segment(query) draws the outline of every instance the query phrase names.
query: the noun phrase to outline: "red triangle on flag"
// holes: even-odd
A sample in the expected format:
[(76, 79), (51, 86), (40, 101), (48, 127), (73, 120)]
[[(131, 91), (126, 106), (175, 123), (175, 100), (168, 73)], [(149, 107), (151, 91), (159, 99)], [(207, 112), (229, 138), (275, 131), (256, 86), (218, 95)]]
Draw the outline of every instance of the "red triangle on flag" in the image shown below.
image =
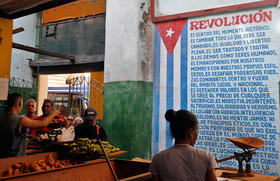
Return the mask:
[(159, 32), (167, 50), (167, 51), (170, 57), (171, 56), (176, 45), (178, 39), (181, 34), (182, 31), (186, 22), (186, 19), (182, 19), (184, 20), (178, 20), (166, 22), (157, 23), (156, 25)]

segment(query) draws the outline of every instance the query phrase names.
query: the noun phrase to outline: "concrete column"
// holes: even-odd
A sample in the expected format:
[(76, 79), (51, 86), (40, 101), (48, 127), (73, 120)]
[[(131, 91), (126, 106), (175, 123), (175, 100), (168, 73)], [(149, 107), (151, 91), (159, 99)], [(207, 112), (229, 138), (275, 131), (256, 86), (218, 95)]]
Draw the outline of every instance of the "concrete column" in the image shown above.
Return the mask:
[(124, 0), (120, 1), (107, 1), (106, 18), (106, 29), (104, 81), (104, 126), (108, 134), (110, 143), (128, 151), (128, 158), (138, 157), (147, 158), (151, 158), (152, 110), (152, 97), (153, 87), (152, 83), (153, 65), (152, 61), (153, 39), (152, 37), (153, 27), (150, 21), (150, 0)]
[(43, 104), (44, 99), (46, 99), (48, 94), (48, 75), (39, 75), (38, 86), (38, 94), (37, 109), (37, 113), (38, 115), (42, 115), (42, 110), (41, 108)]

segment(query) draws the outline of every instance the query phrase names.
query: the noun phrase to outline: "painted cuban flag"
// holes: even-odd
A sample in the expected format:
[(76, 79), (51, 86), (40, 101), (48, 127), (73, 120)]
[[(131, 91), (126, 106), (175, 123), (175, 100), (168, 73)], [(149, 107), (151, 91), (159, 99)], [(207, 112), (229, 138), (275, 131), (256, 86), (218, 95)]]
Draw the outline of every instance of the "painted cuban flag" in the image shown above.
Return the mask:
[(164, 116), (166, 111), (169, 109), (179, 110), (180, 109), (187, 109), (187, 46), (187, 26), (186, 19), (182, 20), (178, 20), (169, 22), (165, 22), (156, 24), (155, 32), (154, 51), (154, 81), (153, 96), (154, 94), (153, 103), (154, 101), (153, 110), (153, 124), (152, 151), (153, 155), (160, 151), (170, 147), (173, 145), (173, 140), (170, 132), (169, 125)]

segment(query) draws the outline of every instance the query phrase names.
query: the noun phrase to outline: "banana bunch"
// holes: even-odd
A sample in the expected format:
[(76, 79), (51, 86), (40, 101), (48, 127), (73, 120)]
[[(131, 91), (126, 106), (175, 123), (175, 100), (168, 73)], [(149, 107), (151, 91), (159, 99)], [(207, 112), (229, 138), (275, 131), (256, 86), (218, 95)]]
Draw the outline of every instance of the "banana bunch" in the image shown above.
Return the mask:
[[(70, 153), (79, 154), (83, 154), (94, 155), (96, 154), (103, 155), (102, 149), (101, 148), (96, 139), (91, 140), (87, 138), (79, 138), (76, 142), (69, 145), (67, 145), (71, 147)], [(102, 144), (104, 149), (107, 154), (118, 151), (121, 149), (117, 148), (110, 144), (109, 143), (108, 141), (102, 141)]]

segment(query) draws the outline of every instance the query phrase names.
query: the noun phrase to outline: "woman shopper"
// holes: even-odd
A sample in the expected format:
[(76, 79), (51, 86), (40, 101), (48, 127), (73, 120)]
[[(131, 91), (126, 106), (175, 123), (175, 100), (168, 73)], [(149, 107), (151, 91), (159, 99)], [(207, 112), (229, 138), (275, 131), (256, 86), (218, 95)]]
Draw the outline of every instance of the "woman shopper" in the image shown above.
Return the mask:
[(214, 157), (211, 152), (201, 149), (194, 147), (198, 134), (198, 123), (197, 119), (195, 115), (189, 111), (185, 110), (173, 111), (175, 110), (168, 110), (165, 115), (166, 120), (170, 123), (170, 128), (172, 135), (175, 139), (175, 143), (173, 147), (162, 151), (155, 155), (152, 160), (151, 168), (150, 168), (154, 181), (160, 180), (167, 181), (184, 181), (215, 181), (217, 180), (215, 172), (215, 168), (218, 168), (218, 164), (216, 162)]

